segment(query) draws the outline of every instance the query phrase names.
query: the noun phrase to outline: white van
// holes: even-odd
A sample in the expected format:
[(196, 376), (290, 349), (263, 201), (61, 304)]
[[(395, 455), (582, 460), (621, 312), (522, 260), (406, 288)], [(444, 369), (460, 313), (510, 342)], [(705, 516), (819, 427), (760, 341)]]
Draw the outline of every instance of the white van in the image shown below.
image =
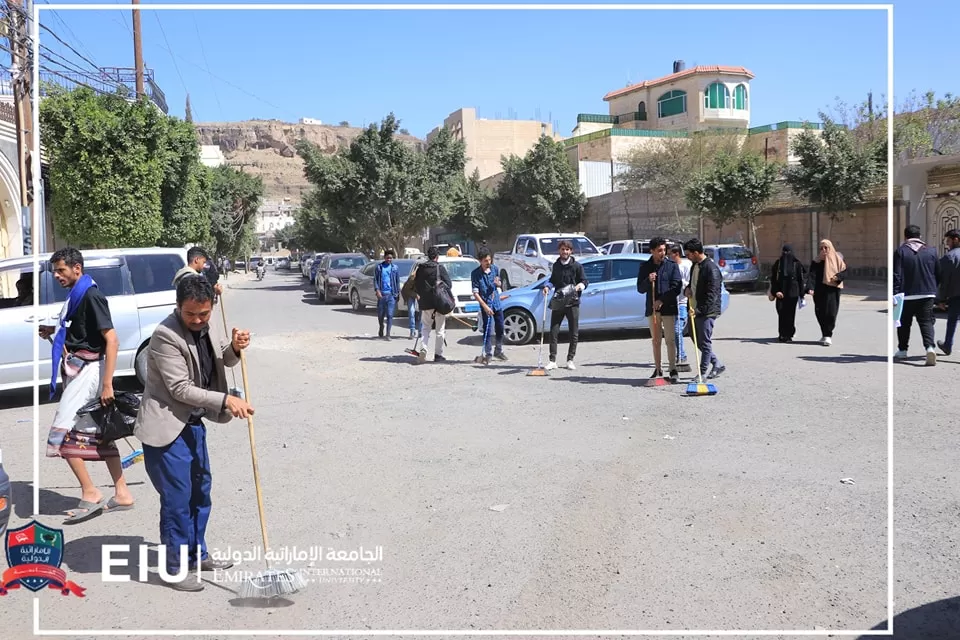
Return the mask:
[[(138, 248), (83, 251), (84, 271), (93, 278), (101, 292), (107, 297), (111, 314), (120, 344), (116, 369), (116, 377), (137, 376), (142, 385), (146, 372), (146, 347), (156, 326), (174, 310), (176, 303), (173, 281), (175, 274), (186, 265), (186, 250), (173, 248)], [(17, 301), (19, 281), (21, 291), (26, 291), (33, 274), (33, 257), (0, 260), (0, 391), (29, 387), (33, 385), (33, 357), (35, 341), (40, 340), (33, 322), (38, 315), (41, 320), (57, 318), (69, 292), (54, 280), (49, 263), (50, 254), (41, 254), (40, 259), (40, 309), (34, 309), (32, 293), (23, 300)], [(45, 340), (40, 342), (40, 384), (47, 384), (51, 377), (51, 344)]]

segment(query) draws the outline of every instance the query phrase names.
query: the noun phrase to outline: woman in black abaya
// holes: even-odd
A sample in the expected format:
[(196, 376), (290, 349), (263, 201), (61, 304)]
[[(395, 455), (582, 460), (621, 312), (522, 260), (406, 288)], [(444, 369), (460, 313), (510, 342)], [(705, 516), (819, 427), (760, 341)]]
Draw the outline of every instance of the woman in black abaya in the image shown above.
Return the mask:
[(776, 302), (776, 308), (779, 318), (778, 338), (780, 342), (791, 342), (796, 332), (795, 320), (799, 302), (803, 297), (806, 277), (806, 271), (802, 263), (795, 259), (791, 245), (785, 244), (782, 249), (782, 254), (772, 267), (770, 281), (770, 294)]

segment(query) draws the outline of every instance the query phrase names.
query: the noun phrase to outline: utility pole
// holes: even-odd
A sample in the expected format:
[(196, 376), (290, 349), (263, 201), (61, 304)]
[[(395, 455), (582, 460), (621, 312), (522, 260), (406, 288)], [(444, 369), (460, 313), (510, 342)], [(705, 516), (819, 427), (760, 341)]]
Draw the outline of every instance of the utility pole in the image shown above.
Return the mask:
[(133, 7), (132, 12), (133, 33), (134, 55), (136, 82), (136, 96), (138, 100), (145, 96), (144, 77), (144, 68), (142, 52), (140, 10), (136, 7), (140, 4), (139, 0), (132, 0)]
[[(31, 58), (29, 22), (33, 11), (32, 0), (8, 0), (8, 35), (10, 44), (12, 65), (11, 70), (14, 98), (15, 122), (17, 136), (18, 158), (18, 169), (20, 184), (21, 224), (24, 255), (32, 255), (34, 246), (33, 237), (43, 238), (44, 228), (37, 229), (33, 224), (34, 193), (32, 187), (32, 152), (35, 133), (32, 129), (33, 123), (33, 107), (31, 103), (33, 63)], [(37, 242), (37, 250), (43, 250), (42, 242)]]

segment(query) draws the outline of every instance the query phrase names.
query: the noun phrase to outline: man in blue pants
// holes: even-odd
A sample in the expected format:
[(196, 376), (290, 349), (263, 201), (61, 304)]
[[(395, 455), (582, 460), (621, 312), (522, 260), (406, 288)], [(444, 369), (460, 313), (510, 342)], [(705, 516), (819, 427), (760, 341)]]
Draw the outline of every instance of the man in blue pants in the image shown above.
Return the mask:
[[(489, 251), (483, 250), (477, 255), (481, 265), (472, 271), (471, 278), (473, 295), (480, 305), (481, 329), (483, 333), (483, 343), (481, 355), (475, 359), (475, 363), (487, 365), (493, 357), (505, 362), (508, 358), (503, 352), (504, 326), (504, 316), (500, 298), (501, 286), (499, 268), (492, 264), (492, 258)], [(493, 349), (491, 335), (495, 335), (496, 349)], [(491, 331), (491, 322), (495, 330)]]
[(234, 417), (245, 418), (255, 412), (248, 402), (228, 393), (225, 367), (237, 365), (241, 351), (249, 345), (250, 332), (233, 329), (231, 342), (225, 343), (210, 333), (208, 325), (213, 306), (214, 291), (207, 278), (183, 278), (177, 285), (177, 309), (159, 324), (151, 338), (148, 349), (146, 385), (133, 432), (143, 445), (145, 470), (160, 496), (160, 536), (165, 573), (176, 581), (170, 581), (170, 586), (181, 591), (199, 591), (203, 589), (201, 581), (188, 578), (189, 570), (214, 571), (229, 568), (233, 563), (216, 561), (208, 555), (205, 536), (211, 508), (211, 472), (204, 419), (223, 424), (230, 422)]
[(392, 262), (395, 254), (388, 248), (384, 253), (384, 259), (375, 269), (374, 283), (377, 300), (379, 327), (379, 337), (384, 338), (389, 341), (391, 337), (391, 330), (397, 302), (401, 292), (398, 268)]

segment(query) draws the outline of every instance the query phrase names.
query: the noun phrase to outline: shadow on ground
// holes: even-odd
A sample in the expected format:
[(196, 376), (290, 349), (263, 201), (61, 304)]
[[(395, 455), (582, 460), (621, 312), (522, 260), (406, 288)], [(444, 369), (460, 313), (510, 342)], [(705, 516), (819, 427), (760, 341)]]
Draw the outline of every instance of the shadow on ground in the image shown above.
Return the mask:
[[(67, 511), (74, 509), (78, 506), (80, 499), (80, 489), (78, 485), (76, 488), (41, 488), (39, 493), (40, 503), (39, 516), (56, 517), (65, 518)], [(33, 492), (33, 484), (30, 482), (14, 480), (11, 484), (11, 498), (13, 502), (13, 509), (16, 516), (21, 519), (28, 520), (32, 518)], [(109, 484), (97, 485), (106, 497), (113, 494), (113, 487)], [(127, 483), (129, 487), (144, 485), (143, 481)], [(75, 495), (66, 495), (52, 489), (62, 489)]]
[(887, 357), (882, 355), (843, 354), (828, 356), (800, 356), (799, 359), (812, 362), (824, 362), (840, 364), (855, 364), (872, 362), (879, 363), (887, 363)]
[[(943, 640), (960, 638), (960, 595), (950, 598), (926, 604), (906, 611), (896, 616), (893, 621), (893, 640)], [(890, 624), (887, 620), (876, 626), (872, 630), (886, 630)], [(869, 640), (878, 636), (868, 635), (863, 635), (858, 640)]]

